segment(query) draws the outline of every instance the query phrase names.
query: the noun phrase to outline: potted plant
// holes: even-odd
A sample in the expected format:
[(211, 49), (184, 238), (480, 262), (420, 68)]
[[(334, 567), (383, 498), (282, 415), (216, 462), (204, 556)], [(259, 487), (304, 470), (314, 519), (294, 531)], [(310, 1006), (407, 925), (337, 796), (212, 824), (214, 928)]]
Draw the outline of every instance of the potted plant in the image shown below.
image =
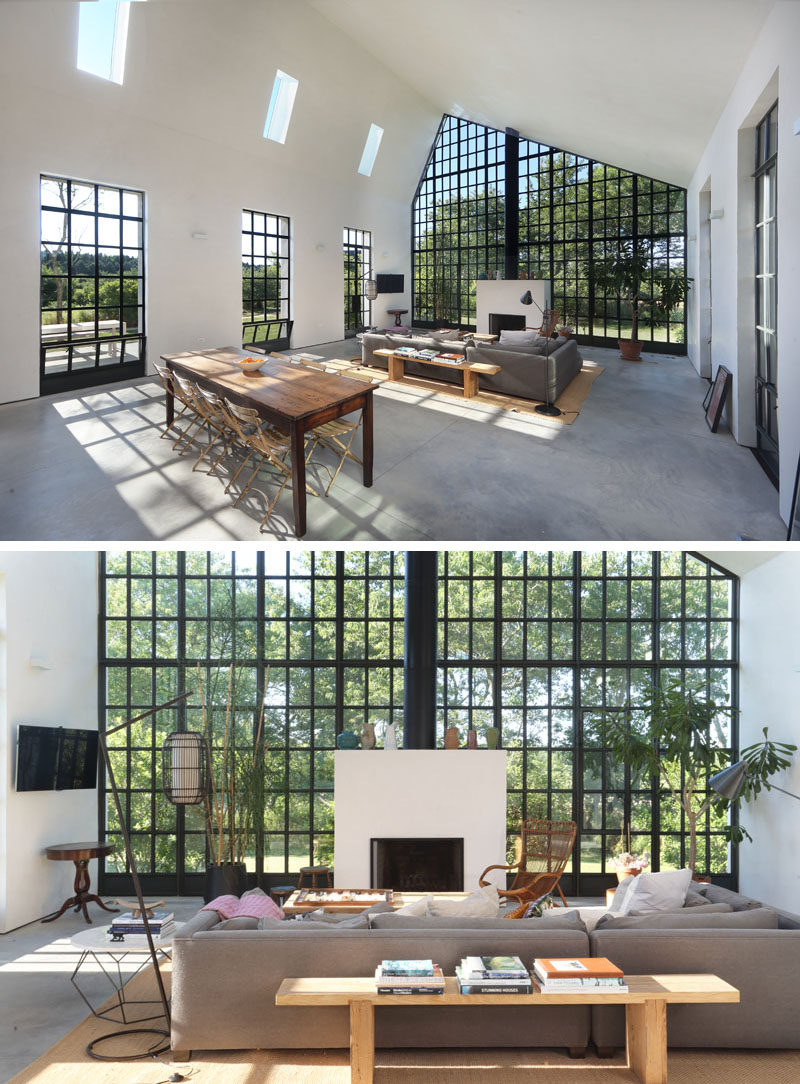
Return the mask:
[(619, 839), (615, 844), (612, 850), (612, 855), (618, 882), (621, 882), (629, 876), (636, 876), (649, 866), (650, 858), (649, 853), (645, 852), (640, 855), (631, 852), (630, 826), (626, 822), (622, 828)]
[(640, 320), (654, 328), (667, 322), (671, 311), (685, 301), (692, 279), (684, 274), (670, 271), (666, 262), (654, 258), (653, 245), (645, 240), (622, 242), (617, 255), (595, 262), (590, 274), (592, 284), (607, 294), (611, 294), (631, 308), (631, 331), (629, 339), (618, 339), (622, 359), (633, 361), (641, 360), (642, 343), (637, 339)]
[[(253, 742), (242, 748), (236, 740), (234, 729), (235, 676), (233, 665), (229, 666), (224, 728), (221, 737), (221, 751), (211, 757), (211, 787), (205, 802), (205, 825), (209, 859), (207, 863), (205, 902), (222, 895), (241, 895), (247, 885), (245, 859), (249, 837), (257, 824), (263, 824), (267, 790), (267, 748), (264, 732), (264, 695), (259, 696), (261, 709)], [(198, 664), (198, 681), (202, 710), (203, 730), (210, 749), (214, 748), (211, 725), (204, 686)]]
[[(627, 764), (632, 772), (657, 778), (664, 784), (685, 816), (689, 837), (688, 866), (695, 872), (697, 852), (697, 826), (711, 806), (720, 814), (741, 801), (756, 797), (762, 786), (769, 788), (768, 777), (789, 765), (795, 745), (770, 741), (766, 727), (763, 741), (745, 748), (741, 755), (748, 764), (749, 782), (745, 791), (733, 803), (707, 791), (707, 779), (728, 765), (729, 756), (723, 735), (719, 733), (719, 722), (724, 710), (710, 700), (700, 698), (676, 680), (664, 685), (651, 685), (636, 704), (629, 702), (619, 711), (603, 713), (600, 725), (601, 742), (617, 762)], [(738, 844), (745, 838), (751, 838), (743, 826), (727, 824), (722, 832), (728, 841)]]

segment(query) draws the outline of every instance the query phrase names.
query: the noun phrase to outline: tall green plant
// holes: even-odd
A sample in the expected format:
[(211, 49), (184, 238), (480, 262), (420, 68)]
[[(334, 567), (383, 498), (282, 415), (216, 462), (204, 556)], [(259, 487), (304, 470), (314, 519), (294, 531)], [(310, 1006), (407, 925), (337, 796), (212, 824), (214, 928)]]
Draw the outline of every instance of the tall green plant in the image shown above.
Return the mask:
[(596, 261), (590, 271), (590, 278), (594, 286), (628, 304), (631, 310), (631, 341), (637, 341), (639, 321), (643, 320), (652, 326), (660, 326), (668, 321), (671, 311), (686, 300), (692, 281), (688, 276), (670, 270), (666, 264), (653, 259), (653, 244), (644, 240), (622, 242), (617, 254), (603, 260)]
[[(221, 749), (215, 757), (214, 738), (201, 671), (199, 664), (197, 668), (204, 734), (211, 750), (211, 788), (205, 802), (205, 822), (209, 853), (213, 864), (244, 862), (250, 836), (258, 824), (263, 824), (268, 791), (267, 768), (268, 751), (264, 730), (264, 695), (259, 696), (260, 712), (253, 743), (242, 748), (237, 745), (233, 720), (235, 716), (235, 673), (233, 663), (228, 670), (228, 684)], [(269, 681), (269, 668), (264, 683)]]
[[(604, 713), (600, 725), (600, 734), (603, 745), (618, 763), (628, 765), (632, 771), (660, 779), (684, 812), (689, 833), (689, 867), (695, 869), (697, 849), (697, 826), (711, 806), (721, 812), (756, 796), (762, 788), (769, 788), (768, 777), (787, 766), (797, 746), (770, 740), (764, 727), (764, 740), (741, 751), (751, 774), (746, 791), (733, 803), (708, 791), (707, 782), (709, 777), (727, 766), (729, 757), (719, 732), (718, 720), (723, 710), (711, 700), (699, 698), (679, 681), (662, 686), (652, 685), (636, 704), (629, 702), (618, 712)], [(728, 824), (724, 831), (726, 839), (737, 844), (750, 836), (742, 826)]]

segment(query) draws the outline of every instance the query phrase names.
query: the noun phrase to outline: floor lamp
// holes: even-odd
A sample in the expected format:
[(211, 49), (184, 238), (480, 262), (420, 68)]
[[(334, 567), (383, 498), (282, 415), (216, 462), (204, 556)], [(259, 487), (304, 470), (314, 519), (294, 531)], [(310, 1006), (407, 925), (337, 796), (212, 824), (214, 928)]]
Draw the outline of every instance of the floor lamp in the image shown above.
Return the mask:
[[(537, 413), (548, 416), (555, 417), (561, 416), (562, 412), (555, 404), (550, 402), (551, 375), (550, 366), (550, 349), (551, 341), (549, 323), (546, 329), (548, 342), (545, 351), (546, 395), (546, 402), (536, 405), (534, 409)], [(520, 304), (527, 305), (535, 304), (546, 323), (547, 318), (544, 310), (534, 300), (529, 288), (520, 298)]]
[[(739, 761), (709, 778), (709, 787), (722, 797), (732, 801), (736, 800), (742, 792), (747, 782), (747, 765), (745, 761)], [(764, 784), (769, 789), (774, 789), (800, 801), (800, 796), (787, 791), (773, 784)]]
[[(87, 1053), (99, 1060), (135, 1060), (160, 1054), (169, 1048), (171, 1016), (169, 1003), (164, 986), (132, 847), (107, 744), (109, 736), (130, 729), (134, 724), (187, 700), (191, 693), (187, 692), (99, 734), (99, 744), (124, 844), (126, 858), (130, 871), (157, 983), (166, 1024), (166, 1031), (158, 1028), (136, 1028), (113, 1032), (99, 1037), (88, 1044)], [(162, 782), (166, 797), (175, 805), (196, 804), (203, 801), (208, 792), (209, 768), (208, 746), (203, 735), (190, 732), (178, 732), (168, 735), (162, 750), (162, 765), (166, 768)], [(119, 1036), (133, 1034), (154, 1034), (166, 1038), (167, 1042), (144, 1053), (120, 1057), (95, 1053), (94, 1045)]]

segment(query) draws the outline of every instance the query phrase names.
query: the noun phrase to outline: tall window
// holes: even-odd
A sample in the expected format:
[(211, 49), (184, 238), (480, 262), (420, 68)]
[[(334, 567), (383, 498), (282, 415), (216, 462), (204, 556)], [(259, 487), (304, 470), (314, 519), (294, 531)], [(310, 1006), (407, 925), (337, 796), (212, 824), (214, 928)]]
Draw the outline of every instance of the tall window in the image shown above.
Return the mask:
[(344, 228), (343, 236), (344, 284), (344, 319), (345, 337), (351, 336), (372, 324), (372, 303), (366, 294), (365, 280), (372, 276), (372, 248), (371, 231)]
[[(290, 221), (288, 217), (243, 209), (242, 216), (242, 304), (243, 340), (245, 344), (265, 337), (269, 340), (288, 339), (287, 321), (291, 318)], [(258, 327), (265, 324), (270, 325), (266, 328)]]
[[(634, 849), (651, 852), (654, 870), (684, 865), (688, 846), (687, 828), (672, 797), (655, 781), (632, 778), (624, 766), (614, 766), (597, 742), (599, 715), (636, 702), (646, 688), (662, 679), (679, 678), (691, 689), (721, 705), (716, 737), (720, 745), (735, 750), (737, 580), (689, 553), (599, 553), (451, 552), (440, 554), (439, 707), (440, 742), (445, 726), (475, 727), (480, 739), (487, 726), (497, 727), (508, 756), (508, 829), (510, 849), (522, 818), (534, 816), (577, 819), (580, 839), (572, 860), (572, 890), (593, 895), (603, 887), (602, 876), (613, 872), (610, 856), (625, 823), (631, 827)], [(698, 860), (717, 874), (728, 873), (728, 851), (720, 822), (709, 812), (698, 832)]]
[[(195, 690), (185, 710), (165, 712), (111, 738), (111, 755), (142, 879), (149, 892), (197, 891), (207, 862), (201, 807), (172, 808), (161, 793), (160, 750), (165, 734), (176, 728), (202, 729), (197, 669), (204, 685), (214, 746), (220, 746), (225, 728), (229, 667), (234, 664), (234, 738), (239, 748), (251, 746), (263, 699), (270, 788), (264, 825), (253, 826), (246, 861), (250, 873), (282, 876), (310, 863), (333, 860), (333, 753), (337, 731), (360, 730), (369, 718), (380, 736), (391, 721), (402, 734), (403, 557), (389, 553), (269, 552), (255, 554), (140, 552), (101, 555), (101, 696), (108, 728), (187, 690)], [(109, 891), (126, 889), (122, 846), (106, 864), (105, 885)], [(119, 844), (116, 817), (109, 811), (107, 837)]]
[[(631, 311), (617, 299), (596, 292), (591, 279), (592, 262), (615, 253), (623, 241), (646, 242), (654, 271), (685, 273), (685, 190), (671, 185), (458, 118), (445, 115), (415, 198), (413, 230), (414, 268), (414, 317), (421, 324), (447, 320), (475, 326), (475, 280), (508, 275), (546, 279), (552, 283), (552, 303), (564, 321), (599, 345), (629, 332)], [(672, 312), (665, 327), (640, 324), (640, 338), (659, 349), (685, 353), (685, 314), (683, 305)]]
[(48, 176), (41, 176), (41, 322), (40, 391), (45, 394), (144, 374), (145, 338), (144, 196), (140, 191)]
[(445, 115), (414, 202), (413, 231), (414, 289), (414, 320), (424, 323), (454, 322), (460, 325), (474, 325), (476, 313), (474, 282), (479, 277), (492, 277), (504, 268), (504, 239), (505, 227), (504, 188), (505, 166), (504, 138), (502, 132)]
[(777, 309), (777, 136), (778, 104), (776, 102), (759, 124), (756, 131), (755, 210), (756, 342), (756, 415), (757, 453), (765, 469), (777, 485), (779, 456), (777, 404), (778, 400)]

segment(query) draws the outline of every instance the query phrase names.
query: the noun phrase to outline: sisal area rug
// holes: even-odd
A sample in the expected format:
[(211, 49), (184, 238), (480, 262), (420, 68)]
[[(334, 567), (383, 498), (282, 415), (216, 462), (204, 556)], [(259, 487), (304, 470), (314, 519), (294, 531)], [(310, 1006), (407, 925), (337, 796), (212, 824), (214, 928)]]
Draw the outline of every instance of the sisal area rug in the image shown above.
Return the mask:
[[(172, 1062), (168, 1054), (139, 1061), (96, 1061), (85, 1054), (88, 1041), (118, 1026), (90, 1016), (23, 1071), (12, 1078), (9, 1084), (164, 1084), (172, 1073), (179, 1072), (185, 1079), (204, 1084), (350, 1084), (348, 1052), (344, 1050), (196, 1052), (190, 1063)], [(622, 1053), (607, 1061), (591, 1056), (575, 1062), (559, 1050), (481, 1049), (477, 1050), (427, 1049), (423, 1050), (377, 1050), (375, 1084), (421, 1084), (435, 1080), (437, 1084), (494, 1084), (499, 1080), (517, 1084), (631, 1084), (637, 1079), (625, 1066)], [(669, 1084), (796, 1084), (800, 1079), (800, 1051), (709, 1051), (679, 1050), (669, 1052)], [(145, 972), (132, 981), (127, 988), (130, 997), (156, 996), (152, 973)], [(133, 1041), (114, 1050), (118, 1053), (134, 1053)]]
[[(492, 407), (513, 413), (533, 415), (540, 422), (564, 425), (572, 424), (578, 416), (595, 380), (603, 373), (605, 367), (587, 360), (578, 374), (570, 383), (556, 402), (562, 413), (559, 417), (548, 417), (535, 413), (536, 401), (513, 397), (481, 390), (474, 398), (464, 400), (462, 389), (457, 385), (435, 379), (406, 376), (397, 387), (414, 387), (424, 391), (434, 391), (438, 394), (457, 400), (468, 408), (479, 408)], [(359, 380), (392, 386), (385, 371), (374, 367), (362, 365), (360, 356), (347, 359), (310, 360), (310, 355), (293, 355), (295, 359), (306, 365), (323, 370), (334, 371)]]

